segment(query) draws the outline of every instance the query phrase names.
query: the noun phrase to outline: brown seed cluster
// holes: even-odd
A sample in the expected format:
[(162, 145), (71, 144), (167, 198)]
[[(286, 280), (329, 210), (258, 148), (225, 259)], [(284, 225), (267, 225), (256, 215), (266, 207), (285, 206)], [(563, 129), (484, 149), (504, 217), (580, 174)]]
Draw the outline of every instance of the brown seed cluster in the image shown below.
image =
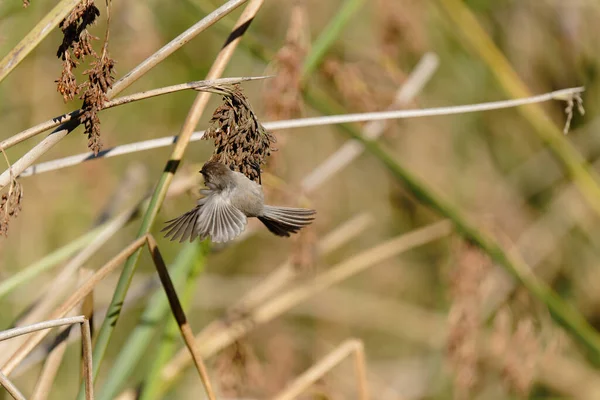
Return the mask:
[(114, 81), (113, 75), (115, 62), (105, 51), (103, 57), (92, 62), (90, 69), (83, 72), (88, 76), (88, 81), (80, 86), (86, 90), (80, 98), (83, 99), (82, 112), (80, 118), (80, 122), (85, 126), (85, 132), (88, 136), (88, 148), (93, 151), (96, 156), (102, 147), (100, 135), (100, 121), (98, 114), (107, 99), (106, 92), (111, 88)]
[(77, 5), (65, 19), (61, 22), (59, 26), (63, 33), (63, 40), (57, 51), (57, 57), (63, 60), (63, 67), (60, 78), (56, 80), (58, 92), (62, 95), (65, 102), (73, 100), (78, 93), (80, 89), (77, 84), (73, 70), (78, 66), (79, 61), (90, 55), (97, 56), (91, 45), (91, 39), (99, 39), (93, 36), (87, 31), (87, 27), (93, 24), (97, 17), (100, 13), (93, 0), (84, 0)]
[(511, 314), (506, 306), (498, 312), (494, 321), (494, 327), (491, 340), (493, 354), (500, 360), (502, 376), (507, 387), (516, 394), (523, 397), (528, 397), (534, 382), (538, 363), (541, 356), (540, 343), (532, 317), (523, 317), (518, 320), (514, 329)]
[(309, 46), (308, 18), (304, 2), (297, 2), (292, 9), (289, 26), (284, 45), (275, 55), (272, 66), (275, 77), (266, 81), (264, 94), (265, 106), (265, 111), (268, 118), (274, 120), (288, 119), (299, 116), (303, 105), (301, 91), (301, 82), (302, 68)]
[(448, 319), (449, 329), (446, 346), (448, 360), (454, 372), (454, 386), (455, 398), (460, 399), (470, 398), (470, 394), (478, 380), (478, 354), (477, 349), (481, 327), (480, 309), (481, 301), (479, 287), (490, 264), (488, 257), (477, 247), (470, 243), (462, 242), (458, 245), (457, 253), (458, 257), (456, 266), (452, 270), (450, 285), (452, 301)]
[(378, 18), (379, 22), (378, 26), (380, 33), (380, 43), (382, 54), (390, 58), (395, 59), (401, 56), (406, 57), (406, 50), (415, 54), (421, 54), (426, 51), (427, 45), (427, 36), (424, 23), (426, 12), (426, 3), (419, 0), (378, 0), (377, 3)]
[(222, 395), (225, 397), (236, 398), (248, 396), (255, 397), (261, 394), (264, 383), (264, 376), (260, 362), (250, 346), (246, 343), (238, 340), (226, 348), (219, 356), (216, 363), (217, 376)]
[(322, 71), (327, 78), (331, 80), (340, 94), (345, 104), (350, 108), (359, 111), (369, 112), (383, 109), (389, 105), (393, 100), (393, 92), (392, 88), (397, 86), (396, 79), (388, 74), (386, 70), (375, 64), (368, 63), (348, 62), (335, 57), (330, 57), (323, 62)]
[(214, 139), (215, 145), (215, 152), (209, 161), (220, 162), (228, 166), (233, 170), (245, 174), (249, 179), (260, 182), (260, 169), (266, 158), (275, 150), (271, 147), (276, 138), (264, 128), (258, 120), (243, 92), (239, 85), (219, 86), (216, 91), (223, 95), (224, 103), (216, 109), (210, 121), (209, 127), (203, 139)]
[(311, 225), (297, 234), (294, 239), (291, 257), (291, 261), (293, 266), (298, 273), (310, 272), (314, 272), (318, 261), (318, 253), (317, 249), (318, 237), (315, 230)]
[(19, 182), (13, 179), (7, 193), (2, 194), (0, 201), (0, 236), (7, 236), (10, 219), (16, 218), (21, 210), (21, 205), (23, 194), (23, 189)]

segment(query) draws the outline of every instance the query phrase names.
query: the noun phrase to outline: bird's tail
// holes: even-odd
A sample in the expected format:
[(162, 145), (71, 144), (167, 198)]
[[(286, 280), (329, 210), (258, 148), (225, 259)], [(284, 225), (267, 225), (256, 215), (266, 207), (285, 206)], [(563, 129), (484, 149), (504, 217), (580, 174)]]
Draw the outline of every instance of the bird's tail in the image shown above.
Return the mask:
[(275, 235), (289, 237), (291, 233), (296, 233), (302, 228), (308, 225), (314, 220), (316, 211), (314, 210), (298, 208), (278, 207), (265, 205), (263, 215), (257, 218)]

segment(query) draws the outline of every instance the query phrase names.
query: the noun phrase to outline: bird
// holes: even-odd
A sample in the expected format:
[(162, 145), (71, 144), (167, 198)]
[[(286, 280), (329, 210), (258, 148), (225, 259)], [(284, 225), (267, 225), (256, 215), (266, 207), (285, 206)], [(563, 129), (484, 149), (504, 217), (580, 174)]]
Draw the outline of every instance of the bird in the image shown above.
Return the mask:
[(173, 241), (179, 239), (180, 243), (189, 239), (190, 243), (197, 238), (204, 239), (210, 236), (211, 242), (222, 243), (233, 240), (245, 230), (248, 218), (256, 217), (266, 226), (269, 231), (278, 236), (287, 237), (313, 222), (317, 211), (310, 209), (272, 206), (265, 204), (263, 191), (261, 186), (241, 173), (232, 170), (223, 163), (215, 161), (206, 162), (199, 172), (203, 175), (206, 188), (199, 191), (205, 196), (197, 201), (196, 207), (176, 218), (166, 221), (166, 225), (160, 232), (166, 232), (165, 237)]

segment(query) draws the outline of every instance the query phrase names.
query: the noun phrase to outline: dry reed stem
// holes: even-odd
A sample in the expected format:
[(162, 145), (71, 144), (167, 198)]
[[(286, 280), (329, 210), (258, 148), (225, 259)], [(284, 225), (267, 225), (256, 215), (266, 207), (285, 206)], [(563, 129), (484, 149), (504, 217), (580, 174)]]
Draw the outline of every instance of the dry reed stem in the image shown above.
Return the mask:
[[(167, 270), (166, 266), (155, 241), (151, 235), (147, 234), (136, 240), (101, 268), (89, 279), (68, 299), (57, 309), (52, 314), (52, 318), (59, 318), (68, 312), (91, 293), (95, 286), (134, 252), (147, 243), (155, 266), (168, 298), (173, 314), (177, 321), (184, 341), (192, 356), (209, 397), (212, 400), (216, 399), (209, 381), (207, 372), (195, 344), (195, 340), (192, 332)], [(83, 316), (52, 320), (6, 331), (0, 333), (0, 341), (25, 334), (38, 331), (38, 334), (33, 336), (20, 347), (3, 368), (3, 373), (10, 374), (14, 369), (35, 346), (40, 343), (47, 334), (47, 332), (39, 330), (67, 324), (78, 323), (82, 325), (82, 340), (86, 341), (83, 349), (84, 361), (84, 374), (86, 383), (93, 382), (91, 358), (91, 334), (88, 320)], [(91, 394), (86, 388), (86, 399), (90, 399)]]
[(84, 355), (86, 383), (85, 387), (86, 395), (86, 400), (93, 400), (93, 389), (90, 384), (91, 368), (92, 363), (91, 356), (91, 338), (89, 334), (89, 324), (87, 320), (84, 316), (76, 316), (74, 317), (70, 317), (51, 320), (46, 321), (18, 328), (11, 329), (0, 332), (0, 341), (6, 340), (23, 335), (37, 332), (41, 332), (47, 334), (49, 329), (61, 326), (79, 324), (82, 330), (82, 347)]
[(358, 398), (362, 400), (369, 400), (366, 372), (366, 366), (363, 342), (357, 339), (349, 339), (341, 344), (335, 349), (316, 363), (310, 368), (299, 376), (282, 391), (273, 398), (273, 400), (292, 400), (296, 398), (330, 371), (350, 355), (354, 355), (356, 377), (358, 392)]
[[(89, 322), (90, 328), (90, 334), (93, 335), (93, 331), (94, 305), (94, 293), (92, 290), (83, 300), (81, 306), (81, 312)], [(82, 283), (93, 275), (93, 271), (89, 269), (85, 268), (79, 270), (79, 277), (80, 283)]]
[(0, 341), (11, 339), (19, 336), (24, 335), (42, 330), (45, 330), (57, 327), (66, 325), (79, 324), (83, 323), (85, 316), (74, 316), (76, 317), (59, 318), (46, 321), (21, 327), (9, 329), (4, 331), (0, 331)]
[[(568, 96), (581, 92), (584, 88), (578, 87), (552, 92), (528, 98), (468, 105), (423, 109), (387, 111), (368, 113), (348, 114), (268, 122), (261, 124), (268, 130), (279, 130), (348, 123), (381, 121), (393, 119), (400, 119), (447, 115), (494, 110), (515, 107), (528, 104), (553, 100), (565, 100)], [(143, 141), (117, 146), (104, 150), (96, 156), (91, 152), (71, 156), (49, 161), (31, 166), (20, 172), (19, 177), (30, 176), (39, 173), (51, 171), (75, 165), (99, 158), (107, 158), (140, 151), (169, 146), (178, 142), (179, 136), (172, 136)], [(346, 154), (337, 156), (343, 159), (335, 162), (327, 161), (332, 164), (328, 168), (341, 169), (345, 164)], [(353, 153), (361, 153), (357, 143), (350, 142), (347, 146), (353, 149), (343, 150), (354, 157)], [(200, 141), (203, 137), (205, 131), (198, 131), (191, 134), (190, 141)], [(310, 183), (310, 188), (316, 184)]]
[[(114, 83), (111, 90), (107, 92), (107, 99), (110, 100), (115, 97), (118, 93), (126, 88), (163, 60), (169, 55), (181, 47), (194, 37), (242, 4), (248, 0), (231, 0), (207, 16), (163, 47), (119, 80)], [(33, 164), (38, 158), (49, 150), (61, 140), (77, 126), (76, 121), (68, 121), (67, 123), (60, 126), (48, 136), (35, 146), (21, 158), (14, 163), (14, 167), (15, 175), (19, 175), (22, 171)], [(0, 190), (8, 184), (3, 183), (8, 177), (5, 172), (0, 177)], [(236, 47), (231, 42), (221, 53), (226, 52), (230, 49)], [(213, 76), (209, 74), (209, 79), (216, 79), (220, 73)], [(223, 64), (221, 69), (225, 69)]]
[[(263, 324), (275, 318), (291, 308), (320, 292), (378, 263), (412, 248), (442, 237), (449, 234), (452, 230), (451, 224), (447, 221), (441, 221), (389, 240), (368, 250), (362, 252), (318, 275), (314, 279), (299, 284), (248, 313), (242, 318), (231, 323), (220, 321), (220, 329), (213, 330), (210, 335), (198, 335), (196, 339), (200, 346), (201, 354), (205, 357), (212, 355), (246, 334), (252, 330), (258, 325)], [(171, 382), (186, 367), (189, 362), (188, 354), (181, 349), (163, 369), (161, 376), (165, 382)]]
[[(70, 291), (74, 280), (73, 278), (80, 267), (86, 262), (134, 216), (140, 210), (142, 202), (121, 213), (83, 249), (66, 264), (58, 275), (53, 278), (42, 295), (31, 310), (19, 320), (18, 325), (26, 325), (45, 318), (61, 298)], [(0, 344), (0, 362), (5, 362), (11, 351), (23, 343), (24, 339)]]
[(85, 385), (85, 392), (86, 400), (94, 400), (93, 389), (93, 371), (92, 348), (92, 341), (90, 325), (90, 322), (86, 317), (84, 321), (80, 326), (81, 327), (82, 349), (83, 378)]
[[(146, 237), (144, 236), (135, 240), (101, 268), (88, 280), (80, 287), (50, 315), (49, 319), (57, 319), (62, 317), (79, 303), (94, 289), (96, 285), (112, 272), (117, 269), (123, 261), (146, 243)], [(2, 372), (7, 375), (10, 375), (18, 365), (47, 335), (49, 331), (39, 331), (33, 335), (24, 343), (19, 348), (2, 368)]]
[[(33, 392), (30, 398), (32, 400), (46, 400), (50, 394), (51, 389), (61, 364), (68, 345), (68, 340), (71, 335), (71, 325), (59, 334), (50, 348), (49, 348), (47, 357), (45, 361)], [(93, 271), (86, 269), (81, 269), (78, 278), (78, 285), (82, 284), (86, 280), (93, 275)], [(70, 316), (74, 316), (80, 313), (89, 320), (89, 317), (76, 308), (67, 314)], [(83, 309), (83, 305), (79, 308)]]
[(4, 387), (7, 392), (16, 400), (26, 400), (24, 396), (17, 388), (8, 378), (4, 373), (0, 372), (0, 386)]
[(165, 263), (159, 250), (156, 242), (152, 236), (147, 236), (148, 247), (159, 277), (164, 288), (174, 317), (179, 327), (184, 341), (191, 355), (207, 394), (210, 400), (216, 400), (215, 394), (209, 379), (207, 371), (203, 361), (198, 351), (193, 333), (184, 312), (169, 274)]
[[(257, 77), (237, 77), (195, 81), (150, 90), (129, 95), (106, 101), (98, 111), (102, 111), (108, 109), (137, 101), (185, 90), (208, 90), (212, 87), (218, 85), (226, 85), (244, 82), (269, 78), (269, 76), (261, 76)], [(7, 149), (47, 130), (77, 118), (81, 115), (81, 110), (76, 110), (56, 117), (20, 132), (0, 142), (0, 147)]]
[[(92, 388), (90, 394), (93, 399), (93, 373), (92, 352), (93, 315), (94, 317), (94, 291), (92, 290), (82, 301), (80, 306), (82, 315), (86, 318), (81, 327), (82, 352), (81, 375), (81, 380), (85, 383), (85, 387)], [(92, 270), (85, 268), (79, 270), (78, 278), (79, 278), (78, 286), (93, 276), (94, 272)]]

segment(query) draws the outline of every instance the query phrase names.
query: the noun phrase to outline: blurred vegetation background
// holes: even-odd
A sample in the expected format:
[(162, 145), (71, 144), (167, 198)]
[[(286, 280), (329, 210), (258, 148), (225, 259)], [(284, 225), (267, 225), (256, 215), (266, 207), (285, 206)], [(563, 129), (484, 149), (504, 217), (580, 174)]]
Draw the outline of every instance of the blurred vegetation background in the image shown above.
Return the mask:
[[(483, 311), (507, 278), (484, 254), (452, 235), (388, 259), (327, 290), (269, 323), (260, 325), (240, 341), (206, 361), (214, 385), (227, 398), (269, 398), (321, 357), (351, 336), (364, 341), (372, 399), (421, 399), (600, 398), (600, 377), (583, 348), (566, 335), (541, 303), (519, 287), (500, 303), (497, 313), (485, 319)], [(533, 95), (582, 85), (586, 116), (575, 113), (567, 139), (593, 165), (600, 151), (597, 131), (600, 3), (590, 0), (455, 1), (378, 0), (355, 2), (355, 11), (308, 76), (302, 78), (302, 88), (321, 91), (347, 113), (385, 110), (420, 59), (429, 51), (439, 56), (439, 67), (408, 108), (423, 108), (477, 103), (512, 98), (501, 82), (504, 72), (489, 64), (470, 46), (469, 35), (482, 35), (452, 18), (453, 13), (471, 13)], [(482, 229), (493, 233), (508, 251), (514, 246), (548, 284), (596, 328), (600, 326), (600, 286), (598, 220), (524, 114), (514, 109), (390, 122), (381, 140), (397, 161), (452, 202)], [(395, 179), (368, 151), (312, 194), (301, 193), (300, 181), (350, 138), (336, 126), (276, 131), (279, 149), (265, 165), (265, 188), (270, 203), (316, 207), (318, 219), (300, 238), (284, 240), (256, 225), (257, 233), (246, 239), (212, 249), (195, 281), (187, 313), (195, 333), (216, 318), (248, 289), (291, 256), (303, 281), (392, 237), (442, 219)], [(88, 231), (106, 211), (113, 215), (141, 199), (157, 182), (172, 149), (163, 148), (106, 159), (20, 179), (24, 192), (21, 213), (11, 223), (7, 237), (0, 239), (0, 280), (6, 279)], [(278, 85), (296, 85), (305, 60), (348, 2), (307, 0), (299, 2), (265, 1), (223, 76), (254, 76), (277, 72), (287, 78), (244, 83), (244, 90), (261, 121), (322, 115), (325, 110), (301, 95), (286, 108)], [(109, 49), (116, 62), (117, 79), (222, 3), (215, 0), (112, 2)], [(80, 99), (65, 104), (55, 87), (62, 65), (55, 52), (63, 37), (57, 27), (0, 85), (1, 139), (80, 106)], [(104, 147), (178, 134), (196, 93), (184, 91), (106, 110), (100, 114)], [(180, 49), (126, 90), (127, 94), (204, 78), (241, 10), (237, 10)], [(130, 291), (137, 293), (125, 305), (95, 387), (99, 392), (115, 361), (157, 287), (145, 285), (157, 275), (147, 254), (143, 254)], [(33, 0), (27, 9), (17, 0), (0, 2), (0, 54), (5, 55), (57, 2), (53, 0)], [(9, 329), (60, 271), (60, 266), (34, 277), (0, 299), (0, 329)], [(166, 199), (153, 230), (167, 264), (172, 264), (184, 246), (161, 239), (161, 223), (192, 207), (198, 194), (196, 186)], [(329, 232), (360, 213), (369, 213), (375, 222), (332, 254), (319, 257), (314, 247)], [(320, 381), (308, 396), (336, 399), (357, 397), (351, 364), (345, 363)], [(80, 345), (70, 345), (49, 398), (74, 398), (78, 388)], [(117, 232), (84, 266), (95, 270), (133, 240), (140, 224), (136, 219)], [(198, 169), (214, 150), (209, 141), (191, 142), (176, 177), (189, 177), (201, 185)], [(87, 151), (87, 140), (80, 127), (43, 157), (43, 161)], [(203, 393), (195, 371), (188, 369), (164, 398), (196, 399)], [(119, 276), (114, 273), (94, 290), (96, 326), (100, 324)], [(139, 387), (159, 346), (162, 321), (155, 326), (156, 334), (126, 387)], [(39, 362), (18, 375), (14, 382), (28, 395), (41, 371)], [(565, 122), (564, 102), (552, 101), (540, 105), (559, 130)], [(6, 151), (12, 163), (30, 149), (35, 137)], [(97, 3), (102, 15), (89, 32), (102, 39), (106, 25), (105, 4)], [(197, 128), (204, 129), (221, 99), (214, 94)], [(297, 21), (298, 9), (306, 18)], [(85, 68), (76, 69), (78, 79)]]

